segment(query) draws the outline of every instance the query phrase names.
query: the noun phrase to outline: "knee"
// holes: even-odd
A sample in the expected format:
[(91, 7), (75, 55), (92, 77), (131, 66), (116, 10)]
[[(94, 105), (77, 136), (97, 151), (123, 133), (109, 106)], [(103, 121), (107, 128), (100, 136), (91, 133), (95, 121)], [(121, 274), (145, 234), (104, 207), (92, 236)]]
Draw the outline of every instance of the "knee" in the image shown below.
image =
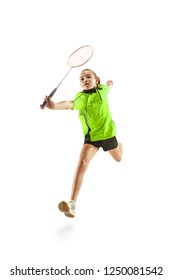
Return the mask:
[(116, 159), (117, 162), (121, 162), (122, 158), (122, 156), (120, 154)]
[(87, 168), (89, 164), (89, 160), (87, 158), (83, 157), (81, 159), (80, 157), (79, 163), (82, 168), (86, 169)]
[(118, 152), (120, 153), (117, 153), (113, 155), (112, 155), (116, 162), (121, 162), (122, 158), (122, 153)]

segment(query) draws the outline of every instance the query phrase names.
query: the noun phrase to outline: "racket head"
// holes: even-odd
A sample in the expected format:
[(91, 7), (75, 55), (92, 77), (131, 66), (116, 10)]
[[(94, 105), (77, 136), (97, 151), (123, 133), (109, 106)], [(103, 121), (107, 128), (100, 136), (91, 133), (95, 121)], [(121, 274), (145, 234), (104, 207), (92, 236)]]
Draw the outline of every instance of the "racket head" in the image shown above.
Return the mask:
[(72, 67), (78, 67), (83, 65), (87, 62), (88, 62), (91, 57), (92, 57), (93, 53), (93, 47), (89, 46), (91, 45), (86, 45), (84, 46), (83, 46), (75, 50), (69, 57), (68, 61), (68, 65)]

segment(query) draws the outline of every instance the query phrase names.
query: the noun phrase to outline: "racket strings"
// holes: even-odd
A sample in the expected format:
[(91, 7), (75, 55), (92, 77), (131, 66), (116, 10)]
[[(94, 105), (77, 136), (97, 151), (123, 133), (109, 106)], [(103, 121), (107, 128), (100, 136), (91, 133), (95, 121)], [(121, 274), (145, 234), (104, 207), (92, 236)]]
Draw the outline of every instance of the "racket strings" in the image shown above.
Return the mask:
[(89, 45), (81, 47), (71, 54), (71, 55), (68, 60), (68, 64), (72, 67), (78, 67), (84, 64), (92, 57), (93, 53), (93, 48), (90, 46)]

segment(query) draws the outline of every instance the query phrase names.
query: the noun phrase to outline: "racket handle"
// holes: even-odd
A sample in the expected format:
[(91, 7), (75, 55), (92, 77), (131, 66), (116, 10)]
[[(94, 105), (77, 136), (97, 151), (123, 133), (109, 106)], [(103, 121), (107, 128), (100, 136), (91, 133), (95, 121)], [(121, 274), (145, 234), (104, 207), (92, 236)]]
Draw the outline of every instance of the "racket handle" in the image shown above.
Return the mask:
[(42, 109), (44, 109), (44, 108), (48, 102), (46, 101), (44, 102), (40, 105), (41, 110)]
[[(48, 97), (49, 99), (52, 98), (55, 93), (57, 89), (57, 86), (49, 95)], [(41, 109), (45, 109), (44, 108), (48, 102), (49, 101), (44, 101), (40, 106)]]

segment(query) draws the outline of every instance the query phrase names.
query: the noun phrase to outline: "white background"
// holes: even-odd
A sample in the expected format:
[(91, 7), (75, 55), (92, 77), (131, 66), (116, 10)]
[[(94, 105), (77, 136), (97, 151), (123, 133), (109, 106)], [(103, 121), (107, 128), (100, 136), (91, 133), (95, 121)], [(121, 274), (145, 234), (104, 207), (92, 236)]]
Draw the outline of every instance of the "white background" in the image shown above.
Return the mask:
[[(0, 81), (1, 107), (0, 111), (1, 131), (0, 157), (1, 161), (1, 187), (0, 202), (1, 224), (1, 279), (13, 279), (9, 271), (16, 265), (20, 268), (34, 267), (39, 268), (62, 268), (66, 265), (70, 268), (93, 268), (96, 272), (95, 276), (78, 276), (77, 279), (108, 279), (103, 275), (105, 266), (158, 266), (164, 266), (164, 276), (138, 276), (138, 279), (171, 279), (172, 275), (172, 207), (172, 165), (173, 147), (172, 122), (173, 116), (172, 109), (173, 45), (172, 36), (173, 18), (172, 1), (165, 0), (97, 1), (62, 0), (62, 1), (48, 0), (13, 1), (3, 0), (0, 5), (1, 50), (0, 55)], [(85, 67), (93, 69), (104, 84), (109, 78), (115, 82), (109, 97), (111, 112), (117, 128), (117, 138), (124, 144), (124, 156), (121, 163), (117, 163), (106, 153), (99, 151), (88, 168), (78, 200), (75, 219), (69, 219), (57, 210), (58, 202), (63, 199), (69, 200), (73, 176), (83, 141), (83, 137), (77, 111), (61, 111), (41, 110), (39, 106), (45, 95), (50, 93), (57, 85), (69, 69), (67, 62), (68, 56), (77, 48), (86, 44), (93, 46), (94, 52), (92, 59), (83, 67), (72, 70), (55, 95), (54, 101), (71, 100), (80, 89), (79, 73)], [(120, 279), (137, 279), (129, 276), (111, 276)], [(40, 279), (58, 279), (58, 276), (45, 276)], [(39, 279), (28, 276), (23, 279)], [(62, 278), (73, 279), (72, 275)]]

